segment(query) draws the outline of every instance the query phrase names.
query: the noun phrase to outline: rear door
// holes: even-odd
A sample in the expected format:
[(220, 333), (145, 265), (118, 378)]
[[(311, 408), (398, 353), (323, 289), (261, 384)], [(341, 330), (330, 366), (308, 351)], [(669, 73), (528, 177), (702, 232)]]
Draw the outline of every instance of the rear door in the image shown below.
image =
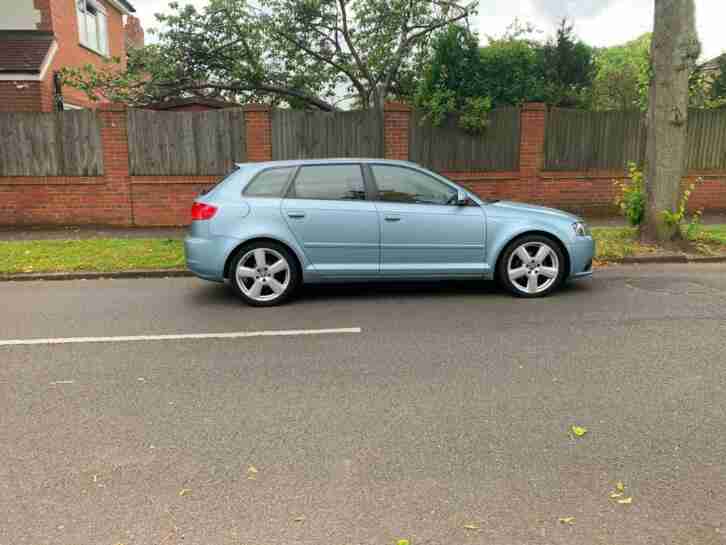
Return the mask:
[(304, 165), (300, 167), (283, 201), (282, 212), (286, 221), (317, 272), (324, 276), (349, 278), (377, 276), (379, 272), (379, 248), (380, 238), (378, 217), (375, 205), (367, 199), (362, 166), (357, 163), (336, 163), (332, 164)]
[(381, 164), (371, 164), (370, 169), (374, 179), (377, 196), (375, 202), (379, 215), (381, 234), (381, 274), (387, 276), (434, 276), (439, 277), (480, 276), (487, 270), (485, 262), (485, 218), (481, 207), (475, 203), (464, 206), (456, 205), (458, 189), (420, 170), (399, 165)]

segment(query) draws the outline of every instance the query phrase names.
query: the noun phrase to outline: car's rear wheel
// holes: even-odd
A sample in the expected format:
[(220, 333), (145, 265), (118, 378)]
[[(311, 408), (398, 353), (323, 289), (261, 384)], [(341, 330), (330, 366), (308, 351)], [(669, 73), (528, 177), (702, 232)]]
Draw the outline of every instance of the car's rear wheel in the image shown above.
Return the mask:
[(539, 235), (525, 235), (512, 242), (505, 251), (499, 263), (498, 270), (498, 277), (503, 286), (515, 296), (527, 298), (543, 297), (551, 293), (561, 285), (566, 275), (566, 260), (559, 245), (547, 237)]
[(245, 246), (238, 252), (231, 265), (229, 271), (230, 281), (236, 293), (248, 304), (254, 306), (269, 306), (278, 305), (289, 299), (299, 285), (301, 276), (296, 260), (289, 250), (282, 245), (272, 242), (256, 242)]

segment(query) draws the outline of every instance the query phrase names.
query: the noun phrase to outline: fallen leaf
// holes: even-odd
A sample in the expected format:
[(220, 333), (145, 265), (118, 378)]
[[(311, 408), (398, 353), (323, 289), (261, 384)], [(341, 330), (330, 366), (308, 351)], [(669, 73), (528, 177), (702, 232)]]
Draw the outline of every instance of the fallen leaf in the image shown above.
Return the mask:
[(248, 479), (253, 480), (255, 480), (258, 473), (258, 471), (255, 466), (249, 466), (247, 471), (248, 475)]
[(617, 503), (622, 504), (631, 504), (633, 499), (632, 497), (629, 497), (625, 498), (619, 499), (618, 498)]
[(294, 522), (304, 522), (305, 520), (305, 516), (299, 516), (295, 518), (294, 517)]
[(186, 496), (191, 494), (191, 489), (184, 488), (179, 491), (179, 496)]
[(569, 516), (571, 517), (563, 517), (559, 518), (559, 522), (563, 524), (573, 525), (575, 521), (575, 517)]
[(462, 527), (465, 529), (470, 530), (477, 530), (481, 528), (478, 525), (474, 524), (466, 524)]
[(612, 499), (616, 499), (622, 497), (624, 494), (621, 492), (611, 492), (609, 496)]
[(620, 492), (624, 492), (625, 487), (623, 482), (619, 481), (616, 484), (615, 489), (616, 487), (616, 491)]
[(575, 425), (571, 425), (571, 430), (574, 435), (578, 437), (582, 437), (583, 436), (588, 432), (587, 428)]
[(397, 545), (410, 545), (410, 543), (408, 539), (399, 539), (396, 544)]

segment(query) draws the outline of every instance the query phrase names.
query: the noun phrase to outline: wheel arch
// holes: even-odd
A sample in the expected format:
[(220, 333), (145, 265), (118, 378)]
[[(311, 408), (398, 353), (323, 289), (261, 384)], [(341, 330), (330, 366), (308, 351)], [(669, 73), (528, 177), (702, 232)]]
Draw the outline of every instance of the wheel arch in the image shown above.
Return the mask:
[(301, 276), (303, 272), (303, 262), (296, 249), (289, 242), (270, 236), (258, 236), (241, 242), (234, 247), (230, 252), (225, 261), (223, 272), (225, 278), (229, 278), (229, 273), (231, 265), (233, 261), (242, 249), (251, 244), (261, 242), (268, 242), (283, 246), (288, 250), (295, 260), (295, 263)]
[(571, 272), (571, 257), (566, 246), (558, 236), (550, 232), (542, 230), (532, 229), (517, 233), (507, 238), (504, 242), (499, 245), (496, 256), (494, 274), (498, 274), (502, 261), (507, 249), (517, 241), (522, 238), (528, 236), (541, 236), (547, 238), (557, 245), (562, 253), (565, 261), (565, 265), (566, 277), (569, 277)]

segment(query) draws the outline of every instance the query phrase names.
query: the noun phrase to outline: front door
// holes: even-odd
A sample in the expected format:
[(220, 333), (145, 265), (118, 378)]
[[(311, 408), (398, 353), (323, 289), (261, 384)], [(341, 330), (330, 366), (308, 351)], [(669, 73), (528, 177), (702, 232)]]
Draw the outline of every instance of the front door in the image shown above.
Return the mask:
[(488, 269), (485, 262), (485, 221), (482, 209), (475, 202), (470, 206), (460, 206), (456, 204), (458, 190), (429, 174), (409, 167), (373, 163), (370, 167), (377, 190), (376, 207), (378, 211), (381, 233), (381, 274), (388, 276), (433, 276), (448, 277), (482, 275)]
[(301, 165), (282, 206), (282, 214), (316, 271), (323, 276), (351, 278), (377, 276), (379, 272), (379, 249), (380, 237), (378, 217), (375, 205), (367, 199), (361, 165), (354, 163)]

